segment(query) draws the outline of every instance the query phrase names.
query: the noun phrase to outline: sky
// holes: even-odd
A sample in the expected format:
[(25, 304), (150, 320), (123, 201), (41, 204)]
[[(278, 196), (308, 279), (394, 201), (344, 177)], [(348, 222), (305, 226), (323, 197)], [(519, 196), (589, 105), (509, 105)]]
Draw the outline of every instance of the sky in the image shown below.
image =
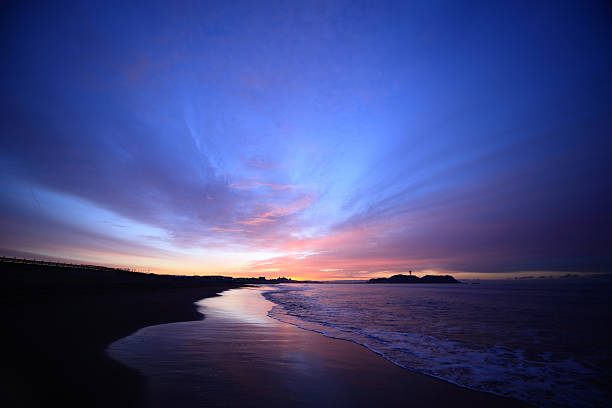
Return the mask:
[(360, 279), (406, 272), (504, 277), (543, 272), (612, 272), (612, 23), (612, 8), (607, 2), (305, 1), (58, 2), (0, 1), (0, 254), (129, 267), (161, 273), (337, 279)]

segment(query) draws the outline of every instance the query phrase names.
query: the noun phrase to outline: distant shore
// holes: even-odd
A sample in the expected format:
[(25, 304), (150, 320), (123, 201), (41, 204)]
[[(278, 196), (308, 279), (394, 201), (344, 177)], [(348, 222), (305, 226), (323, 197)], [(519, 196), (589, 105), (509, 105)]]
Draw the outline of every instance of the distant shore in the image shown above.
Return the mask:
[(141, 407), (144, 378), (138, 373), (110, 359), (105, 352), (109, 344), (147, 326), (182, 321), (199, 320), (203, 317), (192, 304), (198, 300), (213, 296), (224, 290), (243, 286), (236, 282), (212, 280), (207, 281), (190, 277), (171, 277), (134, 273), (106, 268), (96, 269), (23, 263), (0, 262), (3, 290), (0, 306), (4, 328), (2, 343), (6, 356), (3, 361), (2, 396), (0, 400), (3, 406), (10, 407), (76, 406), (83, 407)]
[(408, 275), (398, 274), (399, 275), (394, 275), (388, 278), (374, 278), (367, 281), (367, 283), (372, 284), (377, 284), (386, 283), (397, 284), (401, 283), (406, 284), (415, 284), (442, 283), (446, 284), (450, 283), (454, 284), (461, 283), (453, 277), (449, 275), (426, 275), (420, 278), (412, 274)]

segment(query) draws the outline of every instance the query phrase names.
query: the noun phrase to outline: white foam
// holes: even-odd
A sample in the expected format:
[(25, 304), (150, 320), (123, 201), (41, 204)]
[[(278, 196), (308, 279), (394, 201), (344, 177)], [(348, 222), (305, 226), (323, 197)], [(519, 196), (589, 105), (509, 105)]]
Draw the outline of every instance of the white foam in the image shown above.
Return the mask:
[[(363, 314), (374, 313), (370, 308), (347, 304), (337, 308), (335, 303), (325, 304), (315, 297), (317, 288), (311, 287), (287, 287), (264, 293), (266, 298), (276, 304), (267, 314), (272, 318), (308, 330), (320, 333), (328, 337), (350, 341), (359, 344), (384, 357), (400, 367), (432, 376), (467, 388), (520, 399), (542, 407), (570, 406), (575, 407), (589, 407), (606, 405), (607, 397), (603, 391), (593, 388), (590, 382), (603, 373), (569, 356), (560, 357), (554, 353), (544, 351), (538, 355), (537, 361), (528, 358), (524, 349), (505, 345), (493, 345), (452, 340), (444, 337), (444, 333), (456, 334), (460, 329), (441, 319), (435, 321), (424, 319), (409, 332), (389, 330), (363, 325), (369, 321)], [(479, 324), (477, 329), (487, 331), (487, 324)], [(435, 299), (430, 299), (430, 307), (436, 307)], [(534, 336), (527, 329), (524, 336)], [(394, 323), (385, 325), (394, 329)], [(395, 316), (388, 316), (392, 323)], [(444, 328), (450, 324), (449, 331)]]

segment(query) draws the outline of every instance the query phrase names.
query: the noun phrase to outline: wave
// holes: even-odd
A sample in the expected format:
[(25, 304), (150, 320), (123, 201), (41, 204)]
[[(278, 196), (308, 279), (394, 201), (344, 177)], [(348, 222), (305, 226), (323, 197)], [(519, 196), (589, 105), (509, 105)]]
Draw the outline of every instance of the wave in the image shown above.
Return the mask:
[[(511, 397), (544, 407), (570, 406), (575, 407), (604, 406), (608, 400), (605, 391), (594, 388), (592, 384), (601, 373), (586, 364), (569, 356), (560, 357), (554, 353), (541, 352), (535, 358), (529, 349), (504, 345), (453, 340), (439, 334), (457, 329), (448, 322), (423, 319), (409, 331), (397, 324), (401, 317), (393, 314), (393, 310), (370, 296), (358, 296), (359, 302), (330, 300), (332, 295), (320, 295), (318, 287), (286, 287), (263, 293), (264, 297), (276, 305), (267, 313), (271, 318), (333, 338), (354, 342), (380, 355), (399, 367), (431, 376), (467, 388), (506, 397)], [(386, 315), (384, 324), (371, 324), (372, 317)], [(433, 299), (429, 299), (429, 307), (441, 306)], [(537, 335), (526, 330), (523, 335), (532, 337)], [(527, 344), (538, 340), (525, 337)], [(367, 291), (368, 287), (360, 287), (359, 291)]]

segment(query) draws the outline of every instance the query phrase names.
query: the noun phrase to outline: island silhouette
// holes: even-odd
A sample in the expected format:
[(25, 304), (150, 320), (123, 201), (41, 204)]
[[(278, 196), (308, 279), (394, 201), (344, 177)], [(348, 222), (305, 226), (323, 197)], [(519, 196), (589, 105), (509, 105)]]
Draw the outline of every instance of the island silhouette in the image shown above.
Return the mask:
[(409, 275), (399, 274), (386, 278), (373, 278), (367, 281), (367, 283), (461, 283), (450, 275), (426, 275), (421, 278), (411, 274)]

